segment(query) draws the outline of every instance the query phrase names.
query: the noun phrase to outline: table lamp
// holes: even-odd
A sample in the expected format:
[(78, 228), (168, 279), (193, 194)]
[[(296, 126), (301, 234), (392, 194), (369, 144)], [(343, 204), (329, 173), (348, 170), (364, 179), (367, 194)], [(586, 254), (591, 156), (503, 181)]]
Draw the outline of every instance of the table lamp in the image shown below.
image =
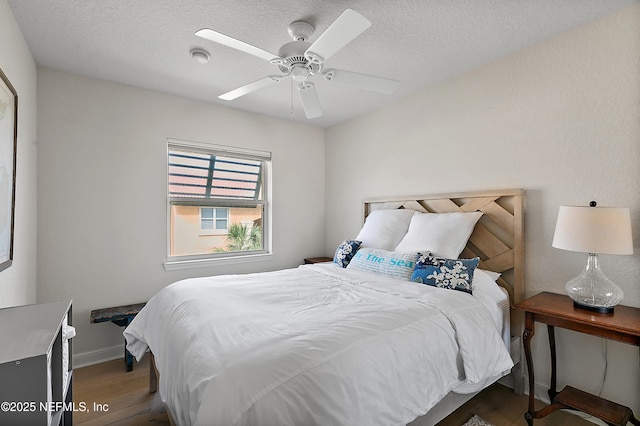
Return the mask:
[(553, 241), (552, 246), (561, 249), (588, 253), (586, 268), (582, 273), (568, 282), (565, 287), (567, 294), (574, 302), (575, 307), (603, 313), (612, 313), (614, 308), (623, 298), (623, 292), (621, 288), (605, 277), (599, 266), (598, 254), (633, 254), (633, 246), (631, 228), (630, 212), (628, 208), (598, 207), (596, 201), (591, 201), (589, 207), (583, 206), (560, 206)]

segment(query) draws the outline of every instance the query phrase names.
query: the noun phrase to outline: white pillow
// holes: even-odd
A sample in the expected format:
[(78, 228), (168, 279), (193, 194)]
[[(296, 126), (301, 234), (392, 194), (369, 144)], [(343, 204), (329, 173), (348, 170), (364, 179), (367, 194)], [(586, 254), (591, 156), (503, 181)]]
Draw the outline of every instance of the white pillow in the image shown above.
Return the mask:
[(411, 217), (418, 212), (408, 209), (392, 209), (388, 210), (376, 210), (370, 213), (367, 217), (363, 227), (360, 231), (355, 240), (362, 241), (361, 247), (367, 247), (391, 251), (403, 238), (407, 232)]
[(408, 231), (400, 243), (396, 246), (394, 251), (401, 252), (422, 252), (431, 251), (434, 256), (452, 259), (457, 259), (464, 248), (477, 222), (483, 214), (482, 212), (455, 212), (453, 213), (419, 213), (412, 217)]
[(502, 334), (504, 327), (509, 325), (509, 299), (506, 291), (497, 284), (488, 271), (479, 269), (475, 269), (472, 283), (473, 297), (479, 300), (490, 312), (498, 331)]
[(502, 274), (494, 271), (487, 270), (483, 270), (483, 272), (487, 274), (491, 279), (497, 282), (501, 275)]
[(355, 269), (374, 273), (409, 281), (413, 273), (416, 263), (418, 257), (418, 253), (399, 253), (379, 249), (367, 248), (361, 248), (355, 254), (347, 266), (347, 269)]

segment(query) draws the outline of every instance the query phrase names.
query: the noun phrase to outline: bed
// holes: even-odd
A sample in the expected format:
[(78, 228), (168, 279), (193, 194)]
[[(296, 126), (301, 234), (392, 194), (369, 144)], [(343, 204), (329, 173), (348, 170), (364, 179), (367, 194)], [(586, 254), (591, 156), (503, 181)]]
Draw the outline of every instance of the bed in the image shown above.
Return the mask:
[[(482, 389), (514, 370), (514, 376), (521, 376), (519, 346), (519, 323), (509, 312), (522, 296), (523, 191), (517, 189), (386, 199), (370, 199), (363, 201), (364, 225), (355, 239), (345, 239), (336, 252), (336, 261), (265, 273), (194, 278), (174, 283), (155, 295), (124, 332), (128, 350), (139, 360), (150, 350), (159, 376), (158, 389), (173, 422), (182, 425), (325, 425), (368, 425), (435, 424)], [(440, 234), (444, 228), (448, 232), (427, 243), (434, 249), (425, 250), (424, 232)], [(449, 278), (431, 285), (426, 285), (445, 274)]]

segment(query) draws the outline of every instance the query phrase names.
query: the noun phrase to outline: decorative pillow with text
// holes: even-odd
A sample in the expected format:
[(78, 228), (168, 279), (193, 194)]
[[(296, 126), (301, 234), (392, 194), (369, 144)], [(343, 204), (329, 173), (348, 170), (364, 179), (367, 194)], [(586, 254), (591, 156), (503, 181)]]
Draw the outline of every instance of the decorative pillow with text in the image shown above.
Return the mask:
[(363, 248), (358, 250), (346, 269), (355, 269), (384, 275), (409, 281), (416, 265), (418, 253), (403, 253), (393, 252), (379, 249)]

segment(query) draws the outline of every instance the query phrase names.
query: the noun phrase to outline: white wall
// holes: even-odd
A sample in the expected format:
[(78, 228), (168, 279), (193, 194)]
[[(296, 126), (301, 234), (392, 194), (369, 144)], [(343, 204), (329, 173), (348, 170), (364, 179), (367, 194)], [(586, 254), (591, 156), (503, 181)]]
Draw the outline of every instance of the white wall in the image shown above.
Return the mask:
[(0, 52), (0, 67), (15, 88), (18, 95), (18, 129), (14, 242), (14, 260), (12, 266), (0, 273), (0, 307), (4, 307), (35, 303), (36, 299), (36, 281), (37, 235), (36, 231), (37, 205), (37, 147), (36, 68), (33, 58), (6, 0), (0, 0), (0, 38), (2, 45)]
[[(39, 143), (38, 302), (70, 297), (74, 299), (74, 319), (78, 334), (73, 348), (79, 364), (122, 355), (122, 329), (110, 323), (89, 324), (90, 310), (145, 301), (166, 285), (184, 277), (281, 269), (301, 264), (303, 257), (321, 255), (324, 247), (324, 129), (255, 115), (155, 92), (46, 69), (38, 69)], [(163, 265), (166, 255), (166, 138), (173, 138), (272, 151), (273, 227), (273, 260), (182, 271), (165, 272)]]
[[(558, 205), (584, 205), (595, 199), (603, 206), (626, 206), (632, 209), (636, 254), (632, 256), (602, 256), (602, 266), (606, 274), (625, 290), (624, 304), (640, 307), (640, 127), (640, 9), (638, 5), (574, 30), (397, 102), (392, 106), (326, 130), (326, 187), (341, 189), (327, 192), (327, 232), (325, 252), (331, 252), (343, 238), (356, 236), (361, 224), (361, 200), (367, 196), (408, 195), (501, 188), (522, 188), (526, 190), (525, 221), (526, 292), (529, 296), (542, 291), (564, 293), (564, 284), (584, 267), (586, 255), (553, 249), (551, 245)], [(599, 391), (604, 367), (602, 340), (558, 329), (559, 389), (567, 382), (594, 393)], [(640, 373), (637, 347), (608, 342), (609, 368), (602, 395), (640, 411)], [(534, 350), (537, 382), (543, 387), (549, 384), (548, 353), (545, 327), (538, 326)]]

